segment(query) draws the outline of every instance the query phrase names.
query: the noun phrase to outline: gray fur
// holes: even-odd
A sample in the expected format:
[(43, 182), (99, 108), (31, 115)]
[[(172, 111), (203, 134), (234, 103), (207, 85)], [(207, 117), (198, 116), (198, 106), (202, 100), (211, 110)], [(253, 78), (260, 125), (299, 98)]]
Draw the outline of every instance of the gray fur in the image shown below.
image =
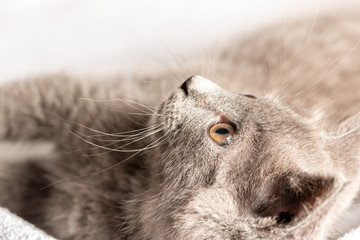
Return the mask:
[[(188, 58), (188, 72), (177, 73), (176, 69), (149, 76), (117, 76), (104, 81), (93, 79), (84, 80), (62, 74), (41, 76), (27, 81), (5, 85), (0, 88), (0, 192), (0, 204), (59, 239), (326, 239), (340, 235), (343, 231), (335, 227), (352, 203), (360, 187), (360, 118), (360, 79), (360, 18), (350, 12), (340, 16), (325, 15), (290, 23), (285, 26), (274, 26), (234, 42), (225, 48), (214, 50), (211, 61), (205, 57)], [(223, 148), (211, 140), (207, 132), (210, 126), (223, 119), (231, 122), (236, 129), (229, 145)], [(194, 75), (180, 88), (181, 83), (190, 75)], [(177, 83), (173, 76), (174, 71), (181, 81)], [(217, 85), (198, 75), (214, 80)], [(242, 95), (251, 93), (258, 98)]]

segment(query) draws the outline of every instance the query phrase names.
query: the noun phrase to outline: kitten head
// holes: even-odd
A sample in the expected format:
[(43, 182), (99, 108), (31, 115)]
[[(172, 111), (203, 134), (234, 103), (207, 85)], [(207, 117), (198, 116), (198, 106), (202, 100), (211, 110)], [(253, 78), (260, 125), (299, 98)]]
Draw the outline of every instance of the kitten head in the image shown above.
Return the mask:
[[(259, 98), (249, 95), (230, 93), (208, 80), (199, 76), (194, 76), (185, 81), (160, 107), (158, 116), (151, 123), (163, 124), (163, 132), (153, 141), (161, 141), (160, 146), (148, 153), (149, 165), (151, 173), (146, 200), (142, 207), (141, 220), (145, 232), (150, 233), (152, 238), (166, 238), (170, 236), (181, 239), (250, 239), (265, 238), (269, 239), (290, 238), (312, 239), (324, 237), (336, 211), (346, 207), (352, 197), (339, 205), (337, 197), (353, 186), (348, 181), (358, 171), (351, 169), (352, 173), (345, 169), (339, 157), (344, 142), (355, 142), (347, 136), (340, 140), (326, 135), (317, 123), (300, 116), (271, 96)], [(349, 156), (347, 161), (356, 161)]]

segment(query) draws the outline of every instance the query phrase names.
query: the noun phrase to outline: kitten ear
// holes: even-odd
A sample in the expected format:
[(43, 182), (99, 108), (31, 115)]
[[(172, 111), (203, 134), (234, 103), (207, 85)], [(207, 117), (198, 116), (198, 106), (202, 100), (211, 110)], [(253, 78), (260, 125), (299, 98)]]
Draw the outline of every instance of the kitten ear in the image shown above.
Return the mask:
[(278, 223), (288, 223), (298, 216), (301, 211), (305, 209), (310, 210), (314, 209), (318, 203), (322, 202), (331, 191), (334, 185), (334, 178), (330, 177), (316, 176), (311, 176), (308, 174), (297, 174), (289, 173), (269, 181), (261, 188), (254, 205), (253, 208), (256, 215), (262, 217), (274, 217)]
[(355, 175), (359, 174), (360, 166), (360, 114), (357, 115), (342, 122), (337, 127), (327, 138), (328, 152), (329, 152), (334, 163), (337, 168), (343, 170), (346, 177), (352, 179)]

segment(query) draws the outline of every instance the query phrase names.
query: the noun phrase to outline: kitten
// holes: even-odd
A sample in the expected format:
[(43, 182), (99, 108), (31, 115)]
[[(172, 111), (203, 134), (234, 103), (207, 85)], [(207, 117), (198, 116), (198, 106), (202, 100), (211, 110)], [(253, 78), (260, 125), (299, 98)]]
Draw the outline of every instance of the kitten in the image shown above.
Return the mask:
[(3, 86), (0, 91), (0, 135), (2, 150), (0, 161), (0, 204), (59, 239), (324, 239), (341, 235), (338, 222), (356, 198), (360, 182), (360, 119), (358, 115), (360, 108), (360, 63), (359, 59), (360, 17), (351, 12), (340, 16), (325, 15), (280, 26), (270, 27), (222, 49), (213, 50), (211, 72), (207, 72), (208, 58), (189, 59), (189, 72), (176, 74), (178, 78), (185, 80), (187, 75), (194, 75), (182, 83), (174, 81), (171, 71), (151, 76), (117, 77), (106, 82), (84, 81), (61, 74), (44, 76), (35, 79)]

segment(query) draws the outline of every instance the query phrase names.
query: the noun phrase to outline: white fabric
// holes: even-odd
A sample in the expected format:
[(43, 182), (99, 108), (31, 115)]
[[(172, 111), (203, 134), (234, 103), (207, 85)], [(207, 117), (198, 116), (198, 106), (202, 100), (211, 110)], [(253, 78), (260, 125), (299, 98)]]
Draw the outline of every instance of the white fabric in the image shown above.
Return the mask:
[[(13, 214), (6, 209), (0, 207), (0, 240), (56, 240), (56, 239), (48, 235), (44, 232), (33, 225), (29, 223), (17, 216)], [(354, 229), (341, 238), (340, 240), (360, 240), (360, 227), (355, 229)]]
[(33, 225), (27, 222), (15, 215), (10, 212), (6, 209), (0, 207), (0, 240), (55, 240), (55, 238), (51, 237), (41, 230), (37, 228)]
[(343, 237), (339, 240), (359, 240), (360, 238), (360, 227), (356, 228), (358, 229), (354, 229), (348, 233)]

